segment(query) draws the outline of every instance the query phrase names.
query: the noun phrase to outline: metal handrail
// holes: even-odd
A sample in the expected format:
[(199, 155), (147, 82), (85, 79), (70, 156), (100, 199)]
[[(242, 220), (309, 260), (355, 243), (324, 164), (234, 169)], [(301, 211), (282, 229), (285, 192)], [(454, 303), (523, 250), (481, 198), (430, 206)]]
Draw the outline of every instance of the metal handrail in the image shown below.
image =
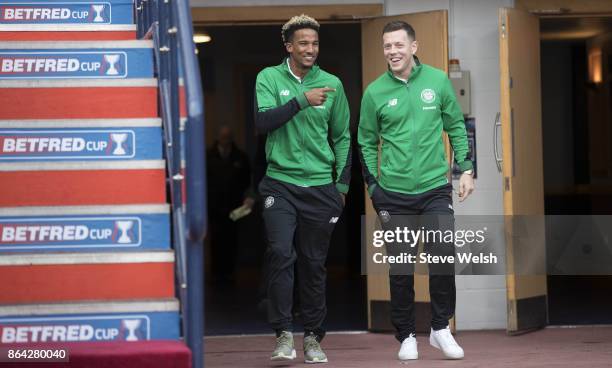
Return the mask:
[[(206, 233), (207, 216), (206, 207), (206, 166), (204, 130), (204, 102), (197, 54), (193, 39), (192, 17), (188, 0), (136, 0), (136, 20), (139, 38), (152, 38), (155, 42), (156, 73), (159, 80), (160, 112), (163, 120), (165, 148), (173, 217), (173, 240), (176, 256), (177, 281), (181, 303), (182, 327), (184, 337), (192, 352), (192, 368), (203, 368), (204, 303), (203, 258), (203, 239)], [(183, 126), (180, 114), (181, 103), (185, 103), (187, 119)], [(185, 101), (180, 100), (182, 86), (185, 92)], [(185, 163), (183, 172), (182, 167), (183, 158)]]

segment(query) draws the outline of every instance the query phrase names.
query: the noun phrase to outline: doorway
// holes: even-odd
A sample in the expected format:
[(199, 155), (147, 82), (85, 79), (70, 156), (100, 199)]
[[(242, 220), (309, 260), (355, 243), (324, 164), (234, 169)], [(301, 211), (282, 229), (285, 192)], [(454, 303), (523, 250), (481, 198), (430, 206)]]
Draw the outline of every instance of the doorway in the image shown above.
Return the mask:
[[(536, 215), (530, 219), (529, 241), (522, 244), (519, 238), (506, 236), (507, 255), (512, 261), (508, 281), (508, 332), (520, 333), (543, 327), (549, 324), (568, 325), (610, 323), (612, 272), (612, 253), (606, 237), (611, 227), (604, 217), (592, 218), (603, 214), (610, 215), (612, 191), (612, 147), (609, 143), (612, 131), (610, 94), (611, 46), (609, 13), (590, 12), (586, 15), (571, 14), (538, 16), (539, 12), (502, 8), (500, 12), (501, 127), (503, 147), (504, 209), (506, 215)], [(526, 265), (536, 273), (520, 274)], [(512, 223), (506, 222), (506, 233), (512, 234)], [(559, 221), (567, 225), (559, 227)]]
[[(208, 146), (213, 144), (219, 126), (230, 126), (234, 133), (234, 140), (238, 148), (248, 155), (254, 177), (260, 178), (265, 168), (258, 154), (258, 145), (263, 140), (256, 136), (253, 123), (253, 107), (255, 78), (264, 67), (280, 64), (287, 55), (279, 35), (282, 24), (259, 25), (208, 26), (204, 29), (212, 38), (211, 42), (199, 45), (198, 49), (205, 96)], [(256, 207), (253, 213), (236, 222), (237, 236), (236, 248), (232, 253), (235, 264), (235, 273), (229, 282), (216, 283), (214, 274), (206, 274), (205, 316), (206, 335), (272, 333), (266, 322), (263, 282), (263, 255), (266, 247), (260, 208)], [(367, 330), (366, 281), (361, 275), (360, 231), (361, 215), (364, 211), (363, 183), (355, 142), (353, 142), (352, 180), (344, 212), (334, 231), (327, 261), (328, 274), (327, 295), (328, 312), (325, 325), (329, 331)], [(343, 83), (351, 111), (351, 130), (355, 138), (361, 95), (361, 30), (359, 22), (323, 23), (320, 32), (320, 54), (317, 62), (323, 69), (337, 76)], [(206, 240), (207, 266), (217, 261), (212, 259), (210, 239)], [(299, 314), (296, 310), (296, 329), (300, 327)], [(214, 267), (206, 267), (210, 272)]]
[[(323, 68), (335, 74), (342, 80), (351, 110), (351, 127), (353, 139), (353, 175), (344, 215), (336, 229), (336, 234), (347, 241), (347, 251), (341, 253), (349, 267), (339, 268), (341, 274), (349, 270), (350, 280), (361, 273), (362, 240), (369, 243), (368, 239), (375, 214), (367, 195), (361, 177), (355, 139), (361, 93), (368, 84), (386, 70), (380, 40), (384, 24), (392, 20), (404, 20), (418, 29), (428, 29), (420, 38), (423, 42), (419, 48), (420, 61), (448, 72), (448, 12), (443, 10), (383, 17), (383, 8), (381, 4), (354, 4), (350, 5), (333, 5), (221, 8), (208, 8), (193, 12), (193, 19), (209, 29), (230, 30), (235, 34), (223, 43), (224, 49), (213, 50), (214, 41), (200, 50), (201, 66), (203, 71), (207, 122), (223, 119), (235, 118), (240, 108), (252, 100), (252, 86), (257, 71), (263, 66), (278, 65), (284, 54), (278, 41), (280, 25), (290, 17), (301, 12), (310, 14), (324, 24), (320, 34), (322, 49), (319, 62)], [(367, 323), (365, 327), (371, 330), (386, 331), (392, 329), (388, 321), (389, 296), (388, 276), (380, 274), (371, 274), (364, 278), (359, 277), (359, 287), (348, 285), (346, 292), (352, 294), (347, 298), (367, 296), (367, 303), (350, 301), (350, 313), (344, 313), (339, 320), (350, 317), (352, 313), (365, 314)], [(216, 303), (208, 307), (220, 309), (222, 315), (232, 315), (231, 311), (223, 306), (236, 306), (233, 314), (241, 317), (230, 320), (236, 327), (229, 330), (223, 321), (215, 318), (214, 309), (209, 309), (206, 314), (212, 320), (207, 327), (210, 334), (215, 323), (222, 325), (221, 333), (244, 333), (244, 326), (251, 326), (246, 322), (256, 320), (254, 307), (250, 310), (251, 316), (246, 318), (238, 303), (233, 303), (232, 297), (237, 294), (226, 288), (219, 288), (227, 297), (225, 301), (216, 295), (211, 296), (209, 288), (207, 301)], [(430, 309), (427, 276), (419, 275), (415, 280), (415, 301), (417, 305), (417, 316), (424, 314), (420, 320), (428, 321), (427, 314)], [(243, 67), (244, 73), (223, 72), (218, 69), (236, 68), (237, 58), (233, 55), (239, 55), (239, 59), (256, 57), (259, 64)], [(238, 122), (235, 130), (239, 131), (237, 139), (252, 154), (249, 144), (248, 124)], [(237, 86), (233, 94), (241, 88), (246, 91), (233, 100), (230, 92), (223, 97), (213, 91), (218, 84), (226, 88), (229, 84)], [(263, 31), (272, 23), (264, 38), (259, 37), (249, 42), (252, 33)], [(207, 133), (210, 144), (215, 134), (214, 124), (209, 124)], [(253, 331), (260, 329), (268, 331), (264, 323), (259, 323)], [(417, 329), (429, 331), (429, 327), (424, 324)], [(227, 61), (222, 63), (214, 59), (216, 55)], [(256, 287), (252, 286), (247, 291), (256, 294)], [(444, 138), (448, 154), (451, 147)], [(250, 108), (245, 108), (243, 113), (246, 117)], [(249, 281), (253, 283), (256, 277), (248, 277)], [(334, 28), (338, 27), (336, 32), (326, 33)], [(365, 214), (365, 221), (361, 221), (361, 214)], [(232, 105), (226, 101), (238, 101)], [(255, 228), (261, 230), (261, 222)], [(343, 226), (347, 227), (348, 234), (343, 230)], [(350, 30), (343, 33), (342, 27)], [(326, 43), (334, 47), (325, 48)], [(329, 274), (335, 274), (332, 267)], [(333, 297), (343, 297), (341, 293)]]
[[(608, 36), (612, 31), (612, 18), (592, 16), (588, 17), (540, 18), (542, 107), (544, 176), (545, 214), (565, 216), (580, 215), (612, 215), (612, 144), (612, 102), (610, 98), (612, 87), (612, 37)], [(549, 325), (612, 324), (612, 276), (600, 274), (595, 270), (594, 275), (568, 274), (547, 276)], [(568, 245), (577, 248), (573, 250), (576, 256), (587, 256), (595, 251), (609, 252), (607, 245), (591, 231), (589, 238)], [(550, 266), (551, 258), (559, 251), (554, 229), (547, 228), (547, 250)]]

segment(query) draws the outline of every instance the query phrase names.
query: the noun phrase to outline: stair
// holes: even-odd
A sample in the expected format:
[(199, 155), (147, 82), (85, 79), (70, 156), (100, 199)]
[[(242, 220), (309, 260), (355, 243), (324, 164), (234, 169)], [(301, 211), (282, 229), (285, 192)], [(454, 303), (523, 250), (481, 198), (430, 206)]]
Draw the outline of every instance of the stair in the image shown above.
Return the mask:
[(157, 80), (153, 78), (153, 45), (151, 41), (92, 41), (87, 43), (71, 41), (27, 41), (23, 42), (0, 42), (0, 100), (6, 102), (0, 112), (0, 120), (97, 119), (117, 119), (154, 118), (158, 117), (157, 100)]
[(163, 134), (158, 108), (158, 86), (154, 70), (153, 42), (136, 40), (132, 0), (81, 1), (55, 1), (7, 0), (0, 7), (0, 209), (0, 298), (0, 346), (69, 344), (76, 360), (71, 359), (70, 367), (113, 362), (113, 367), (156, 367), (171, 360), (176, 367), (189, 367), (190, 353), (181, 341), (179, 301), (175, 297), (175, 255), (171, 245), (171, 221), (166, 188), (166, 163), (162, 152)]

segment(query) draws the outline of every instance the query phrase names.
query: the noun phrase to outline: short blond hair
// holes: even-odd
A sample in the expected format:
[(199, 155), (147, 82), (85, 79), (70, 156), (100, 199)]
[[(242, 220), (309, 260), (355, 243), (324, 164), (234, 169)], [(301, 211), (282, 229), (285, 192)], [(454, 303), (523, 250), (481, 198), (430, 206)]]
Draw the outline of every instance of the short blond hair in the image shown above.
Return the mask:
[(283, 26), (281, 31), (282, 39), (283, 43), (291, 42), (292, 35), (296, 30), (307, 28), (312, 29), (318, 32), (321, 25), (313, 18), (305, 14), (301, 14), (293, 17), (287, 22)]

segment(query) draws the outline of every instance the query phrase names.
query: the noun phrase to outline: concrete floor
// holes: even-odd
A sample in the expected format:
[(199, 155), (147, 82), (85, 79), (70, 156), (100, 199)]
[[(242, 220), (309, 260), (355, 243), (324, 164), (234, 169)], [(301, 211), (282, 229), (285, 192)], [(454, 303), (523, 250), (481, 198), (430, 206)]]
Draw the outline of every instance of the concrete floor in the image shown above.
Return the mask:
[[(322, 345), (328, 356), (329, 363), (320, 365), (322, 367), (347, 368), (364, 367), (368, 368), (405, 367), (410, 365), (421, 368), (438, 367), (485, 367), (489, 368), (558, 367), (612, 367), (612, 327), (594, 327), (562, 328), (549, 328), (518, 336), (509, 336), (503, 331), (467, 331), (457, 333), (456, 339), (464, 349), (466, 357), (460, 361), (443, 361), (442, 353), (428, 344), (428, 336), (423, 335), (417, 336), (420, 359), (403, 365), (395, 358), (399, 345), (391, 334), (360, 333), (356, 334), (328, 334)], [(301, 348), (302, 341), (301, 336), (297, 336), (295, 341), (299, 357), (291, 363), (276, 363), (268, 360), (274, 345), (274, 336), (205, 337), (205, 368), (230, 367), (313, 367), (304, 363)]]

